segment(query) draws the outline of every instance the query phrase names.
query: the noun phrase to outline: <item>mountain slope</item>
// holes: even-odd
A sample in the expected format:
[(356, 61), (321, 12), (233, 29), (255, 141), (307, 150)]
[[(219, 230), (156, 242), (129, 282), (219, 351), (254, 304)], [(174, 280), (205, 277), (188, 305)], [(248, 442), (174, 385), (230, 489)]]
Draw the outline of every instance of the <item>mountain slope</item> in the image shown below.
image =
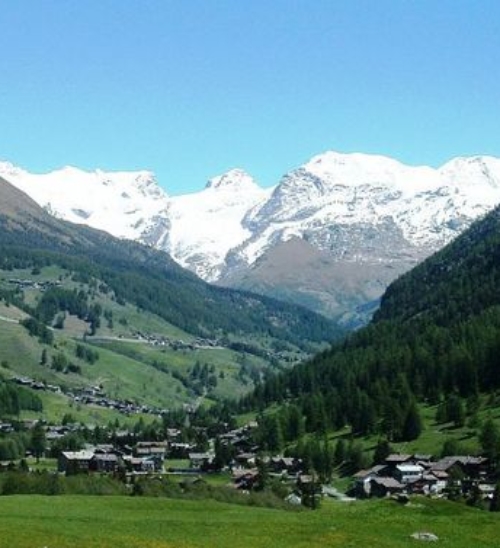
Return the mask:
[(500, 346), (500, 208), (496, 208), (483, 219), (479, 220), (453, 242), (392, 284), (383, 296), (380, 308), (371, 324), (355, 333), (343, 342), (258, 387), (243, 403), (243, 408), (261, 409), (263, 405), (285, 401), (294, 401), (306, 418), (307, 429), (312, 432), (331, 428), (338, 429), (349, 423), (355, 433), (367, 434), (379, 433), (394, 441), (410, 441), (404, 421), (415, 414), (415, 400), (441, 405), (443, 417), (451, 417), (450, 405), (459, 410), (449, 421), (463, 421), (466, 398), (469, 414), (476, 413), (480, 394), (492, 394), (500, 388), (500, 370), (498, 363)]
[[(0, 179), (0, 245), (2, 252), (0, 265), (4, 268), (17, 264), (44, 263), (51, 261), (62, 266), (71, 266), (91, 273), (109, 285), (118, 297), (156, 314), (190, 333), (216, 336), (224, 332), (242, 336), (250, 334), (275, 337), (308, 346), (308, 342), (327, 340), (335, 336), (335, 328), (331, 322), (304, 309), (250, 294), (210, 286), (179, 266), (165, 254), (130, 241), (119, 240), (103, 232), (61, 221), (50, 216), (23, 194), (14, 190), (8, 183)], [(13, 209), (16, 214), (13, 221), (11, 214)]]
[[(500, 202), (500, 159), (483, 156), (453, 159), (438, 169), (408, 166), (386, 157), (362, 154), (342, 154), (331, 151), (320, 155), (286, 174), (273, 189), (261, 189), (243, 170), (233, 170), (210, 181), (203, 191), (185, 196), (168, 197), (156, 184), (152, 175), (147, 173), (86, 173), (70, 168), (39, 176), (31, 175), (8, 164), (0, 164), (0, 174), (25, 191), (50, 212), (66, 219), (104, 229), (117, 236), (131, 238), (166, 251), (178, 262), (203, 278), (228, 287), (254, 289), (268, 295), (284, 297), (331, 316), (338, 316), (377, 299), (390, 282), (442, 247)], [(306, 266), (304, 270), (298, 269), (296, 245), (281, 246), (293, 238), (304, 240), (328, 260), (316, 262), (314, 271)], [(272, 278), (276, 254), (282, 266), (289, 265), (287, 277)], [(341, 283), (346, 272), (359, 273), (348, 285)]]

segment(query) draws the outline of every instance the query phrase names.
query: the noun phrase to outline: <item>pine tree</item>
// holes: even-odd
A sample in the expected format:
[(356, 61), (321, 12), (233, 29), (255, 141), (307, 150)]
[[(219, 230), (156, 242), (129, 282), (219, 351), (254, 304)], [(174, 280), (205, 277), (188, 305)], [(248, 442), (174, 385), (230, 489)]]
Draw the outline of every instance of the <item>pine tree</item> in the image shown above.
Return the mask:
[(334, 454), (333, 458), (334, 462), (334, 464), (338, 466), (340, 465), (345, 461), (346, 457), (346, 444), (344, 440), (345, 439), (339, 438), (335, 446)]
[(401, 441), (411, 441), (416, 439), (420, 436), (422, 429), (422, 423), (421, 419), (416, 403), (413, 401), (410, 405), (406, 414), (405, 420), (403, 426), (401, 437)]
[(500, 454), (500, 434), (497, 426), (494, 422), (492, 418), (488, 418), (483, 425), (479, 437), (482, 449), (485, 456), (492, 460), (496, 460)]
[(385, 460), (392, 452), (392, 448), (387, 440), (382, 440), (378, 442), (374, 452), (373, 459), (373, 465), (382, 464)]
[(41, 423), (37, 422), (32, 431), (31, 436), (31, 447), (33, 454), (36, 458), (38, 463), (41, 456), (42, 457), (45, 451), (46, 447), (46, 438), (45, 429)]

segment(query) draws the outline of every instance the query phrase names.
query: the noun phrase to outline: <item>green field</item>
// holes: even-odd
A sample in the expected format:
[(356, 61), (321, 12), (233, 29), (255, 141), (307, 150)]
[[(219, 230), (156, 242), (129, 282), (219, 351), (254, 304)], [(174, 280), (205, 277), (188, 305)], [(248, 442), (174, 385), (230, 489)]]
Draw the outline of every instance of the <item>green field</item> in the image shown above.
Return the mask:
[(458, 548), (497, 547), (500, 515), (469, 508), (450, 502), (422, 500), (404, 507), (392, 501), (378, 501), (347, 503), (324, 502), (321, 510), (296, 512), (232, 505), (210, 501), (191, 501), (148, 498), (68, 496), (64, 497), (13, 496), (0, 498), (0, 546), (7, 548), (187, 548), (215, 547), (219, 548), (268, 547), (278, 548), (351, 547), (385, 547), (389, 548), (419, 546), (423, 542), (411, 539), (413, 533), (423, 531), (431, 532), (440, 537), (437, 545)]
[[(89, 323), (65, 313), (61, 328), (53, 329), (54, 342), (51, 346), (41, 342), (17, 322), (28, 314), (5, 300), (0, 299), (0, 375), (6, 378), (19, 375), (58, 386), (65, 391), (100, 385), (107, 396), (112, 399), (127, 400), (160, 408), (178, 408), (187, 403), (195, 402), (210, 405), (214, 400), (239, 396), (251, 390), (255, 379), (272, 366), (269, 361), (250, 352), (241, 352), (219, 347), (173, 348), (145, 343), (138, 333), (189, 343), (195, 338), (155, 315), (128, 303), (118, 303), (98, 279), (84, 284), (73, 273), (50, 265), (33, 274), (32, 269), (20, 269), (7, 272), (0, 270), (0, 289), (13, 290), (11, 279), (31, 280), (35, 282), (59, 281), (66, 290), (82, 290), (89, 295), (89, 303), (99, 303), (108, 318), (102, 317), (95, 337), (85, 337), (89, 330)], [(67, 410), (68, 399), (44, 393), (44, 418), (53, 421), (60, 420)], [(18, 291), (18, 298), (34, 308), (45, 291), (39, 287), (30, 286)], [(112, 413), (79, 406), (78, 415), (84, 417), (90, 415), (91, 422), (106, 422)], [(98, 352), (99, 360), (91, 364), (76, 355), (77, 344)], [(264, 352), (270, 349), (273, 341), (264, 337), (255, 340), (247, 337), (244, 342)], [(78, 370), (57, 369), (53, 367), (53, 360), (62, 357)], [(284, 354), (284, 360), (298, 358), (297, 349)], [(208, 374), (201, 375), (194, 367), (207, 369)]]

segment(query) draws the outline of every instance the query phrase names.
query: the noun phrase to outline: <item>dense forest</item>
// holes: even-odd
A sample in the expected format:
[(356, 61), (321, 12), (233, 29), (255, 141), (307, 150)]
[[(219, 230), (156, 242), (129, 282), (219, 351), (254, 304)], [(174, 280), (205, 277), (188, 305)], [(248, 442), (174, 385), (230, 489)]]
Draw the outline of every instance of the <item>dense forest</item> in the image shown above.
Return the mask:
[(465, 412), (474, 413), (480, 393), (494, 393), (500, 385), (500, 210), (497, 208), (448, 246), (391, 285), (382, 299), (381, 307), (370, 325), (297, 367), (270, 377), (239, 403), (239, 410), (262, 409), (277, 402), (282, 405), (278, 414), (282, 428), (289, 440), (299, 436), (297, 417), (305, 416), (305, 431), (319, 433), (349, 425), (358, 434), (378, 433), (390, 441), (403, 441), (418, 438), (421, 426), (417, 403), (423, 401), (440, 405), (440, 419), (460, 423)]

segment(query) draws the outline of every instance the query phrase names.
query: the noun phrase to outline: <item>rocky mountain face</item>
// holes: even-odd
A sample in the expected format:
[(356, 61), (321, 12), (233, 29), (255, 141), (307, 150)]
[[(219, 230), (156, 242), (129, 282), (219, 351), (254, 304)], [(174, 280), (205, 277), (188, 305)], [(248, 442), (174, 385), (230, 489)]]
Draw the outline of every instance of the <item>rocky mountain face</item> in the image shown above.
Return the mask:
[(168, 252), (178, 262), (208, 281), (232, 287), (244, 288), (304, 304), (331, 317), (343, 316), (346, 322), (357, 322), (357, 314), (363, 319), (376, 305), (378, 299), (391, 281), (443, 246), (500, 202), (500, 159), (488, 157), (455, 158), (438, 169), (408, 166), (382, 156), (326, 152), (286, 174), (274, 188), (263, 189), (243, 170), (233, 170), (212, 179), (201, 192), (175, 197), (168, 197), (149, 173), (87, 173), (70, 168), (44, 175), (31, 175), (8, 164), (0, 164), (0, 174), (27, 193), (38, 203), (57, 216), (103, 229), (117, 236), (135, 239)]

